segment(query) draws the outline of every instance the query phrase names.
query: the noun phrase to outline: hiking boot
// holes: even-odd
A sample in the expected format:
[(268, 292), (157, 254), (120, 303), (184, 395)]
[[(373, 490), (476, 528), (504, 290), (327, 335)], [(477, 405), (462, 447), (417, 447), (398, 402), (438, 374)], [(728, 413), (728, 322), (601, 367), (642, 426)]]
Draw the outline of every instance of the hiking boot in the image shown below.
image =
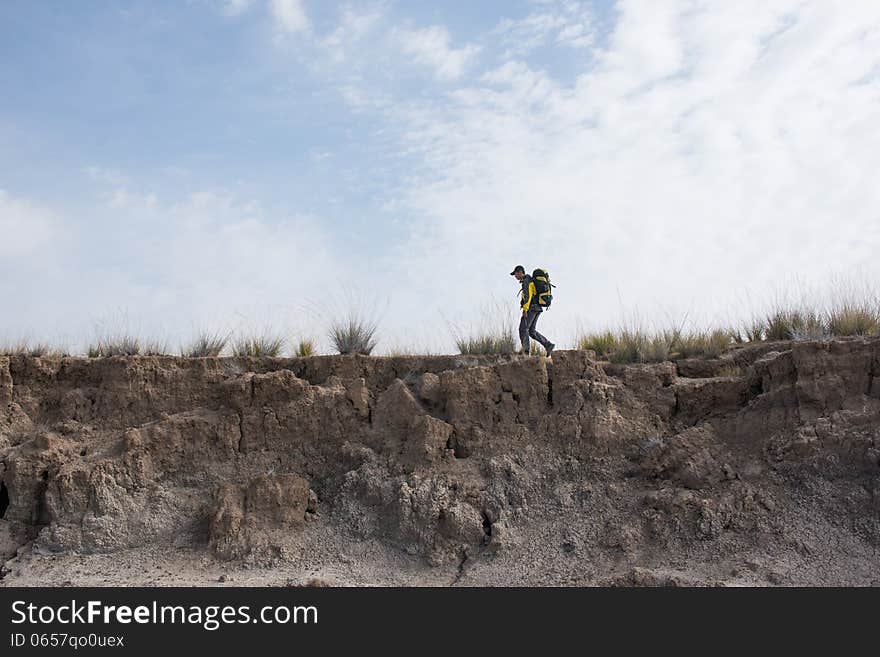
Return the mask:
[(552, 352), (555, 348), (555, 344), (551, 343), (550, 344), (546, 349), (546, 356), (551, 358)]

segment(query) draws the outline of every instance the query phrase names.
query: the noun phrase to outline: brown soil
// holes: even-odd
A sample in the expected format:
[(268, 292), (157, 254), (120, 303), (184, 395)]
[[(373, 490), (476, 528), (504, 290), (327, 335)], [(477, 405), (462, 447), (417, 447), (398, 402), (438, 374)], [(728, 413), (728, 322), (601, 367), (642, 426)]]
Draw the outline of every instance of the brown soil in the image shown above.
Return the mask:
[(196, 359), (141, 357), (97, 359), (0, 358), (0, 551), (5, 564), (1, 585), (309, 585), (593, 585), (781, 585), (880, 585), (880, 338), (777, 344), (740, 349), (718, 360), (639, 365), (596, 363), (591, 352), (559, 351), (549, 360), (538, 358), (441, 357), (258, 359)]

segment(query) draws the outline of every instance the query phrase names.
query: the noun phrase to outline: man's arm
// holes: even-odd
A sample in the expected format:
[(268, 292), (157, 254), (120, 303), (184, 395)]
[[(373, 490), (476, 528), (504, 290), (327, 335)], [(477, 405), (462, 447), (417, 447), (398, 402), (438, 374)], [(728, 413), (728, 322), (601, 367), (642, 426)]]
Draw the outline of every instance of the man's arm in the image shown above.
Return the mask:
[(526, 297), (524, 294), (525, 301), (522, 306), (523, 314), (528, 313), (533, 299), (536, 293), (536, 288), (533, 282), (529, 278), (528, 288), (527, 286), (528, 293)]

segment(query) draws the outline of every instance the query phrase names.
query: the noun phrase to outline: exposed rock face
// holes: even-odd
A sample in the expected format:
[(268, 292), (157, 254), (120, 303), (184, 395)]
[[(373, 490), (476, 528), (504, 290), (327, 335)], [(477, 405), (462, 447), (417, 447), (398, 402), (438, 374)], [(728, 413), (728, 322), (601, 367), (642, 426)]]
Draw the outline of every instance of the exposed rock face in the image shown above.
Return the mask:
[(260, 549), (280, 549), (274, 546), (283, 543), (283, 537), (274, 543), (266, 540), (272, 532), (297, 532), (305, 521), (309, 500), (309, 486), (306, 480), (296, 475), (264, 475), (257, 477), (244, 486), (227, 484), (222, 484), (216, 489), (209, 530), (209, 543), (215, 554), (223, 558), (232, 559), (238, 557), (258, 556)]
[[(641, 365), (602, 365), (591, 352), (556, 351), (552, 359), (445, 356), (386, 358), (347, 356), (298, 359), (62, 358), (0, 357), (0, 546), (4, 559), (31, 554), (111, 554), (150, 545), (203, 551), (213, 559), (252, 564), (298, 563), (311, 532), (326, 530), (421, 557), (425, 570), (447, 566), (457, 569), (456, 581), (615, 583), (723, 582), (735, 576), (718, 571), (722, 562), (730, 572), (768, 573), (767, 566), (738, 565), (738, 560), (800, 560), (802, 572), (819, 572), (821, 560), (833, 558), (843, 565), (822, 582), (872, 583), (869, 564), (880, 579), (880, 338), (784, 344), (743, 349), (718, 360)], [(699, 564), (682, 573), (681, 555)], [(787, 581), (775, 571), (771, 583)]]

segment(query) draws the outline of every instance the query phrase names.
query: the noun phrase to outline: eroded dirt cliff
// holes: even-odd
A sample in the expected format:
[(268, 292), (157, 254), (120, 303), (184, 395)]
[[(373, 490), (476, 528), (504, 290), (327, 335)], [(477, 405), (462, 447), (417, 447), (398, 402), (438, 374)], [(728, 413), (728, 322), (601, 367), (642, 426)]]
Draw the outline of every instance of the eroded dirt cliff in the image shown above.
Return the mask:
[(837, 341), (767, 344), (735, 351), (718, 360), (641, 365), (598, 364), (590, 352), (558, 351), (552, 359), (447, 356), (383, 358), (345, 356), (299, 359), (63, 358), (0, 357), (0, 531), (4, 584), (209, 584), (221, 581), (243, 584), (880, 584), (880, 338)]

